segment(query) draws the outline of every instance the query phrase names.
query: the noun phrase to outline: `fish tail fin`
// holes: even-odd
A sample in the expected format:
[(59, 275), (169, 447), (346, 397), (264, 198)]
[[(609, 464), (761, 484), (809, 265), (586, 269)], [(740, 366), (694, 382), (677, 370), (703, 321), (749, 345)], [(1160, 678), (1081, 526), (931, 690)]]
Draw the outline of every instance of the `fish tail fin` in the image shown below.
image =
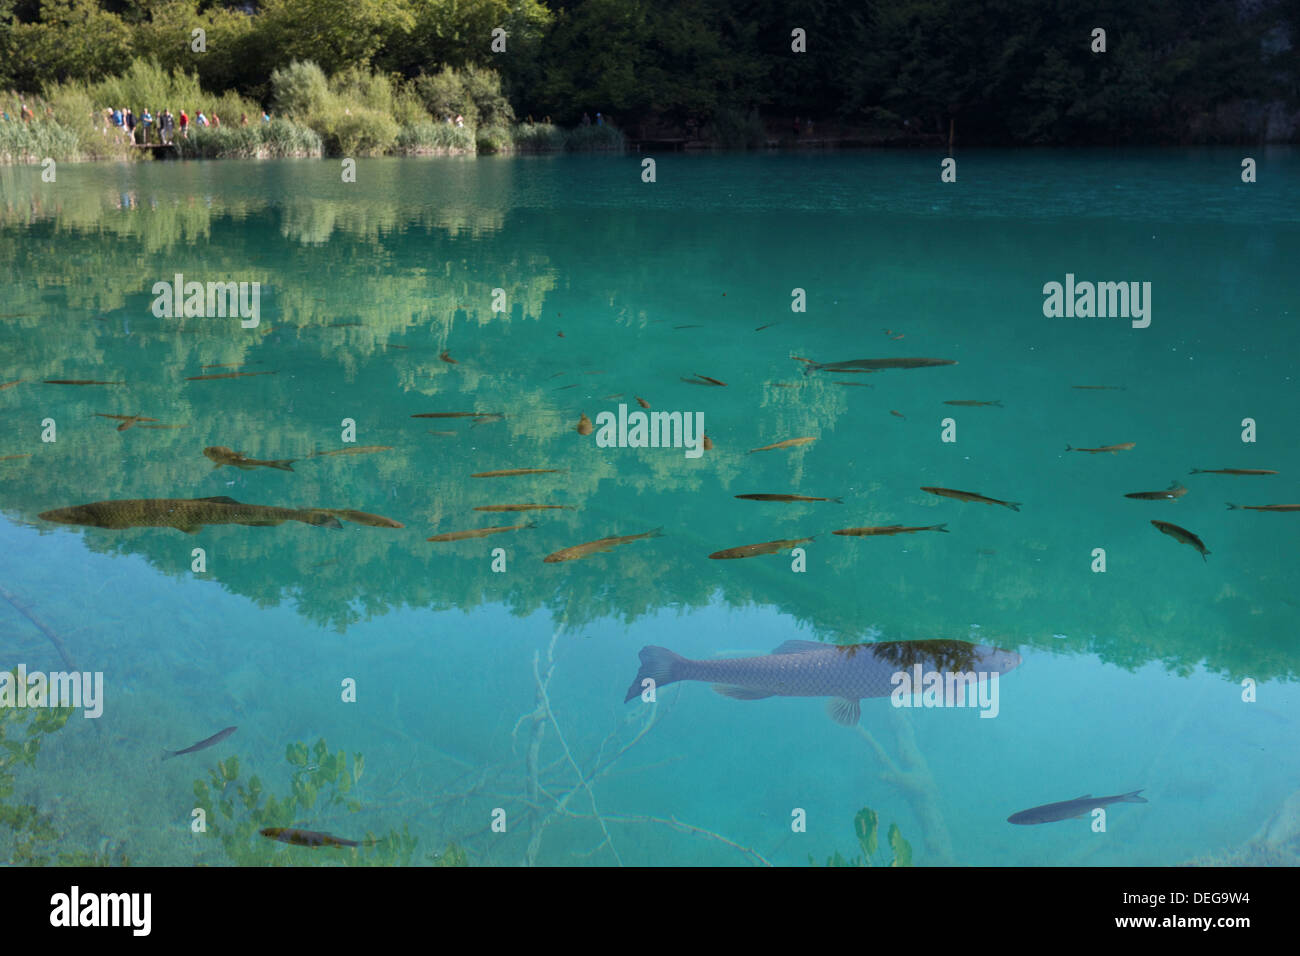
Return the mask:
[(629, 688), (625, 699), (625, 703), (641, 695), (643, 688), (643, 681), (648, 679), (653, 681), (656, 688), (681, 680), (686, 659), (672, 651), (658, 646), (644, 646), (639, 654), (641, 664), (636, 677)]
[(647, 533), (647, 537), (651, 537), (651, 538), (664, 536), (663, 533), (663, 528), (664, 527), (660, 526)]
[(1190, 474), (1194, 474), (1203, 473), (1203, 470), (1194, 468), (1188, 473)]
[(934, 530), (940, 532), (949, 533), (947, 527), (946, 522), (937, 526), (935, 526)]
[(832, 503), (843, 504), (843, 500), (842, 497), (833, 497), (829, 499)]
[(169, 750), (164, 750), (160, 761), (165, 761), (174, 757), (178, 756), (178, 752)]
[(295, 470), (290, 466), (297, 460), (295, 459), (291, 459), (289, 460), (277, 460), (269, 462), (269, 466), (276, 469), (292, 472)]
[(1064, 449), (1068, 452), (1074, 450), (1072, 446), (1067, 444), (1066, 449)]
[(1004, 407), (1000, 400), (990, 402), (990, 406), (991, 405), (998, 407)]
[(316, 526), (341, 529), (342, 525), (338, 518), (324, 510), (312, 510), (304, 512), (303, 522)]
[(1207, 555), (1212, 552), (1204, 551), (1202, 554), (1203, 562), (1208, 564), (1208, 559)]
[(1227, 503), (1228, 510), (1241, 510), (1240, 506), (1238, 506), (1232, 503)]
[(526, 529), (534, 529), (539, 526), (535, 520), (530, 520), (525, 523), (523, 527)]
[(1122, 795), (1119, 802), (1142, 803), (1148, 803), (1148, 800), (1139, 796), (1139, 794), (1144, 791), (1140, 789)]
[(1006, 506), (1015, 511), (1019, 513), (1022, 503), (1018, 502), (1005, 502)]

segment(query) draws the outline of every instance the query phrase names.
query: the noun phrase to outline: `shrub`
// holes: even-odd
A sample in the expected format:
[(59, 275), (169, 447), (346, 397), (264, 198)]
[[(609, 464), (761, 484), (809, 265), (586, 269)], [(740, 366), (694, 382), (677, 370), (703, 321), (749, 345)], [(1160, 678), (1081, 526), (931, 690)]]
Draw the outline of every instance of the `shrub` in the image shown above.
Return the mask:
[(752, 109), (746, 114), (737, 110), (724, 108), (717, 111), (704, 131), (704, 138), (712, 141), (725, 148), (738, 149), (762, 148), (766, 144), (767, 136), (766, 129), (757, 109)]
[(481, 126), (475, 132), (477, 152), (486, 154), (502, 152), (507, 152), (513, 149), (513, 142), (512, 131), (507, 126)]
[(522, 123), (513, 129), (514, 148), (520, 151), (534, 151), (563, 150), (565, 146), (565, 132), (559, 128), (549, 123)]

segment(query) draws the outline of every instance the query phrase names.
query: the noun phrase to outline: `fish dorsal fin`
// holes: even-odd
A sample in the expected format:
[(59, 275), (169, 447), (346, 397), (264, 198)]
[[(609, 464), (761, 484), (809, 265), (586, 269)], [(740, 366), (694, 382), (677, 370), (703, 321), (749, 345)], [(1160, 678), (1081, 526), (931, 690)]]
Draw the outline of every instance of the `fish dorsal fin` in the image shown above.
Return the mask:
[(828, 646), (817, 641), (795, 640), (788, 640), (780, 645), (771, 652), (775, 655), (805, 653), (819, 650), (823, 650)]
[(832, 698), (827, 704), (827, 710), (832, 719), (844, 726), (853, 726), (858, 723), (860, 715), (860, 701), (843, 698)]
[(231, 504), (238, 504), (241, 503), (228, 496), (214, 496), (201, 498), (196, 500), (216, 503)]
[(723, 696), (740, 700), (753, 700), (764, 699), (775, 695), (771, 693), (733, 685), (715, 684), (712, 689), (717, 693)]

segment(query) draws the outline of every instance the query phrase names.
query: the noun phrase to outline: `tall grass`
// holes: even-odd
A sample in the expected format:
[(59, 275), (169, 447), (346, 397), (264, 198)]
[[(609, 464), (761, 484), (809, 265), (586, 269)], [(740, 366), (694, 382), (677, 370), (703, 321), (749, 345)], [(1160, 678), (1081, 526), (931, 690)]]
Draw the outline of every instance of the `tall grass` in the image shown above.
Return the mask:
[(623, 132), (610, 124), (601, 125), (579, 126), (569, 130), (565, 134), (564, 148), (568, 151), (582, 151), (623, 150), (626, 146), (626, 138)]
[(78, 161), (84, 157), (77, 134), (54, 121), (41, 118), (28, 123), (12, 117), (8, 122), (0, 121), (0, 164), (18, 164), (39, 163), (48, 158), (57, 161)]
[(323, 152), (321, 136), (309, 128), (282, 118), (277, 118), (268, 124), (250, 121), (250, 126), (230, 125), (191, 128), (187, 139), (178, 135), (173, 140), (182, 158), (252, 158), (319, 157)]
[(475, 139), (473, 130), (440, 122), (431, 122), (425, 121), (401, 127), (397, 138), (396, 151), (408, 155), (434, 155), (455, 153), (474, 152), (476, 147)]
[(566, 133), (555, 125), (547, 123), (532, 123), (526, 122), (518, 125), (512, 131), (515, 150), (527, 152), (557, 151), (565, 149)]

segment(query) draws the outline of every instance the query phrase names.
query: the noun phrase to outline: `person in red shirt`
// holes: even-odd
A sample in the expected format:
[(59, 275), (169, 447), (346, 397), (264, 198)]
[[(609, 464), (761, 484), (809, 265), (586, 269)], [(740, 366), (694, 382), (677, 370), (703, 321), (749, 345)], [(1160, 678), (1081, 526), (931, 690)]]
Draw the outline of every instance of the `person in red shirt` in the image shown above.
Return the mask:
[(179, 118), (179, 122), (183, 137), (187, 139), (188, 137), (188, 132), (189, 118), (186, 112), (182, 108)]

